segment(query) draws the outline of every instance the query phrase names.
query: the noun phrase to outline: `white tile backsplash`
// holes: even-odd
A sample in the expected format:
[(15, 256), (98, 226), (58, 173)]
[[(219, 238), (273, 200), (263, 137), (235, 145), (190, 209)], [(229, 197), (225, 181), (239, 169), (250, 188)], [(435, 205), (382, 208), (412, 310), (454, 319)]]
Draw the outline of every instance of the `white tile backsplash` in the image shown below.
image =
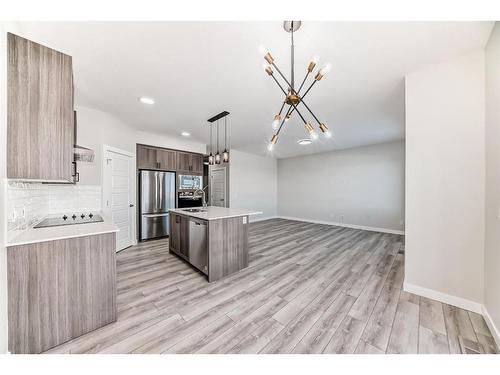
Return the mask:
[(30, 183), (14, 181), (9, 181), (7, 185), (7, 239), (13, 238), (32, 225), (38, 222), (48, 215), (64, 213), (76, 213), (90, 211), (101, 211), (101, 186), (95, 185), (50, 185), (38, 183)]

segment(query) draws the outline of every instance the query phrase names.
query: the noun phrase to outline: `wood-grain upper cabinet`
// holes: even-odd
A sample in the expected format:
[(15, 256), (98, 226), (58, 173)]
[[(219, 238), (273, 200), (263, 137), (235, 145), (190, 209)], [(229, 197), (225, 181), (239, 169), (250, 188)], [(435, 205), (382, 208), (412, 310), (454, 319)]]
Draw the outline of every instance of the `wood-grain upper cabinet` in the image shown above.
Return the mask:
[(157, 152), (157, 159), (159, 166), (160, 169), (164, 170), (175, 171), (176, 169), (176, 156), (177, 152), (176, 151), (163, 149), (158, 149)]
[(185, 152), (177, 152), (177, 170), (183, 172), (188, 172), (190, 171), (191, 161), (191, 153)]
[(73, 181), (73, 161), (74, 127), (72, 57), (15, 35), (8, 32), (8, 61), (7, 72), (8, 76), (7, 95), (8, 108), (7, 133), (7, 177), (18, 179), (33, 179), (49, 181)]
[(137, 148), (137, 164), (139, 169), (146, 169), (161, 170), (176, 171), (176, 156), (177, 152), (173, 150), (162, 149), (150, 146), (138, 145)]
[(202, 174), (203, 172), (203, 156), (199, 154), (192, 154), (191, 165), (192, 169), (191, 167), (192, 172)]
[(201, 154), (197, 154), (186, 152), (177, 152), (177, 170), (181, 172), (185, 172), (199, 174), (203, 174), (203, 157)]
[(157, 154), (157, 150), (156, 148), (139, 145), (137, 147), (137, 164), (139, 169), (158, 169)]

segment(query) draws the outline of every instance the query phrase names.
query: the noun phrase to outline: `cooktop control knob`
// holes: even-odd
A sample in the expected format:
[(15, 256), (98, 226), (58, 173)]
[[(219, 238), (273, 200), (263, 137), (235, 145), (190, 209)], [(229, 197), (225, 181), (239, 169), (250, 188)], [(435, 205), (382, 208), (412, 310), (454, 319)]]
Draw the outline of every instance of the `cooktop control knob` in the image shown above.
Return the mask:
[(72, 216), (73, 221), (74, 220), (76, 219), (76, 215), (74, 213)]
[(61, 218), (63, 218), (63, 220), (67, 220), (68, 216), (67, 218), (67, 215), (65, 215)]
[(80, 217), (83, 219), (85, 218), (85, 215), (83, 214), (82, 213)]
[(94, 216), (91, 212), (89, 215), (90, 219), (91, 218)]

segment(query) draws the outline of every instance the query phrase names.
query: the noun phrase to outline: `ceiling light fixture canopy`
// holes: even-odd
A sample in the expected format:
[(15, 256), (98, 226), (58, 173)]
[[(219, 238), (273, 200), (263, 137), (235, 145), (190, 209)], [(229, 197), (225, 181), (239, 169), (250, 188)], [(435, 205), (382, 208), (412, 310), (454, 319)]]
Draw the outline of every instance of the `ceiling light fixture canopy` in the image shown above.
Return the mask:
[[(301, 27), (301, 21), (284, 21), (283, 28), (291, 34), (291, 72), (290, 81), (286, 78), (277, 66), (274, 59), (267, 48), (260, 46), (259, 51), (266, 61), (263, 65), (263, 69), (275, 82), (283, 93), (284, 97), (283, 103), (279, 112), (275, 115), (272, 123), (272, 127), (275, 132), (268, 146), (268, 150), (272, 150), (277, 141), (280, 132), (285, 122), (289, 120), (294, 111), (299, 115), (311, 140), (316, 140), (318, 135), (311, 123), (306, 120), (299, 109), (301, 103), (317, 123), (323, 135), (328, 138), (331, 137), (331, 133), (326, 125), (318, 119), (306, 103), (304, 99), (314, 85), (330, 72), (332, 67), (330, 63), (326, 63), (322, 68), (318, 70), (312, 82), (302, 95), (301, 91), (309, 76), (314, 70), (319, 62), (319, 57), (315, 55), (311, 59), (307, 67), (306, 74), (297, 90), (295, 83), (294, 54), (294, 33)], [(275, 70), (285, 83), (285, 87), (279, 82), (274, 73)], [(284, 115), (282, 116), (286, 105), (287, 107)]]
[(308, 138), (304, 138), (306, 139), (301, 139), (296, 142), (300, 145), (308, 145), (312, 143), (312, 140)]

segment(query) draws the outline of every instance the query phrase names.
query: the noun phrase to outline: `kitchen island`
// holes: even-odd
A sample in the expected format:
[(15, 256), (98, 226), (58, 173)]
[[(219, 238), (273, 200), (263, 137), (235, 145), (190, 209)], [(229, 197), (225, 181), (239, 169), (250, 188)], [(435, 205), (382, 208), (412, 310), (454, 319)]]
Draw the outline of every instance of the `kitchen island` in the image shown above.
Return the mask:
[(169, 251), (176, 254), (206, 275), (210, 283), (246, 268), (248, 264), (248, 228), (249, 216), (261, 214), (263, 212), (212, 206), (204, 207), (177, 209), (171, 209), (169, 213), (170, 221)]

